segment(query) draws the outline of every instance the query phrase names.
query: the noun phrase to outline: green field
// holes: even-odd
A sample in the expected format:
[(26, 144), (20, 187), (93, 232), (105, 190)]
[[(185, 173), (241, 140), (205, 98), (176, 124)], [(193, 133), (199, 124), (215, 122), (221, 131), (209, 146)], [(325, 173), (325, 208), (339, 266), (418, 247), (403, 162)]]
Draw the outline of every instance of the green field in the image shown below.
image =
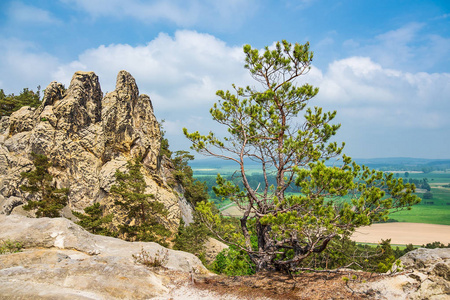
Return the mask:
[[(450, 170), (445, 171), (438, 171), (427, 173), (409, 171), (407, 178), (404, 171), (398, 171), (398, 176), (395, 173), (395, 177), (402, 177), (404, 180), (415, 179), (421, 180), (426, 177), (431, 189), (433, 195), (433, 199), (425, 199), (419, 204), (408, 210), (392, 213), (389, 218), (402, 222), (425, 223), (431, 224), (450, 225), (450, 188), (442, 186), (450, 184)], [(232, 175), (236, 169), (231, 166), (222, 166), (224, 167), (206, 168), (193, 168), (195, 177), (201, 181), (208, 181), (210, 186), (215, 180), (217, 173), (224, 175)], [(219, 208), (227, 206), (231, 203), (229, 200), (217, 203)], [(258, 174), (257, 165), (253, 168), (247, 170), (248, 174)], [(422, 197), (424, 190), (418, 190), (417, 195)]]

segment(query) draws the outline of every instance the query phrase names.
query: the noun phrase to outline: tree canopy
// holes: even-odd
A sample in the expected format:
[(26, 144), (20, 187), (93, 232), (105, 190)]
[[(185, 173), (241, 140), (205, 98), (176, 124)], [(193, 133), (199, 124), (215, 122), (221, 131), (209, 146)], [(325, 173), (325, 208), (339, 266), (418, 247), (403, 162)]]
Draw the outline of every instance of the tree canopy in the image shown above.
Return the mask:
[[(308, 84), (297, 85), (299, 77), (308, 73), (313, 57), (309, 44), (292, 44), (283, 40), (271, 48), (267, 47), (261, 52), (247, 44), (244, 48), (246, 67), (259, 87), (233, 85), (234, 91), (216, 91), (220, 99), (210, 110), (213, 119), (228, 128), (228, 135), (221, 139), (213, 132), (203, 135), (198, 132), (189, 133), (187, 129), (183, 129), (185, 135), (192, 143), (192, 148), (200, 153), (235, 162), (243, 189), (218, 175), (215, 193), (234, 202), (242, 212), (239, 228), (228, 222), (219, 214), (213, 212), (211, 203), (201, 202), (197, 207), (205, 224), (221, 239), (247, 252), (258, 270), (278, 270), (293, 271), (301, 269), (301, 262), (308, 257), (323, 252), (333, 238), (350, 235), (356, 228), (386, 218), (390, 210), (405, 209), (421, 200), (413, 194), (415, 185), (403, 184), (402, 179), (394, 179), (392, 174), (384, 174), (356, 164), (349, 157), (342, 154), (344, 144), (340, 145), (330, 140), (339, 130), (340, 124), (331, 124), (337, 112), (324, 112), (321, 107), (309, 107), (309, 101), (318, 94), (318, 89)], [(248, 159), (259, 163), (264, 180), (256, 187), (249, 184), (246, 166)], [(294, 182), (301, 192), (295, 194), (287, 193), (287, 189)], [(268, 177), (273, 174), (276, 179), (276, 184), (269, 184)], [(325, 163), (333, 158), (339, 160), (333, 165)]]

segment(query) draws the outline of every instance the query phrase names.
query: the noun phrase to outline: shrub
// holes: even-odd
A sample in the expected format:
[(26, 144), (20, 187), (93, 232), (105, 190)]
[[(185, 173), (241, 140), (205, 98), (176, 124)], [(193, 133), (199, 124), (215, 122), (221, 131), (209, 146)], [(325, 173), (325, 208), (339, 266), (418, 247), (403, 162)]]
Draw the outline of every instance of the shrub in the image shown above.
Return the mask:
[(1, 240), (0, 249), (0, 254), (15, 253), (20, 251), (23, 247), (22, 243), (16, 241), (12, 241), (8, 239), (9, 240)]
[(135, 262), (142, 264), (148, 267), (156, 268), (165, 267), (168, 261), (169, 257), (168, 250), (166, 249), (162, 249), (157, 251), (153, 257), (149, 252), (148, 252), (142, 248), (140, 253), (136, 254), (137, 255), (133, 254), (132, 257), (134, 258)]
[(248, 254), (241, 250), (241, 251), (230, 245), (230, 248), (222, 250), (217, 256), (214, 262), (210, 266), (211, 270), (219, 274), (225, 274), (229, 276), (235, 276), (250, 275), (255, 273), (255, 266), (252, 262)]

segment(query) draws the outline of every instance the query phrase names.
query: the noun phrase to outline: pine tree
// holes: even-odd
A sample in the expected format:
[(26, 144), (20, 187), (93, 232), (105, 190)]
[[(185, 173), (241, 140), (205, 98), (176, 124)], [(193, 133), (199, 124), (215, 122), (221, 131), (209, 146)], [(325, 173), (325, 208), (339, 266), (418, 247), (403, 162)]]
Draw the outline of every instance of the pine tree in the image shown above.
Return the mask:
[(50, 163), (45, 155), (31, 153), (32, 158), (35, 169), (29, 172), (22, 172), (20, 177), (27, 179), (28, 184), (20, 187), (23, 191), (29, 192), (32, 194), (37, 194), (41, 199), (37, 201), (32, 200), (22, 207), (26, 210), (32, 210), (36, 209), (36, 217), (61, 217), (60, 210), (67, 204), (68, 200), (67, 196), (69, 191), (67, 188), (57, 189), (56, 187), (56, 183), (53, 183), (53, 177), (49, 172)]
[(180, 221), (180, 225), (176, 236), (174, 242), (174, 249), (189, 252), (200, 256), (204, 255), (204, 245), (208, 237), (208, 230), (206, 226), (202, 223), (200, 218), (196, 214), (194, 217), (194, 222), (186, 226), (183, 220)]
[(105, 225), (111, 223), (113, 218), (113, 214), (108, 214), (110, 215), (103, 216), (103, 211), (100, 203), (96, 203), (84, 209), (84, 214), (79, 212), (73, 211), (72, 212), (79, 220), (77, 224), (81, 226), (90, 232), (94, 234), (110, 236), (117, 236), (113, 232), (107, 229)]
[[(273, 48), (266, 47), (262, 53), (248, 45), (244, 45), (245, 67), (259, 85), (255, 86), (239, 87), (233, 85), (234, 91), (217, 91), (218, 100), (210, 111), (213, 119), (228, 129), (228, 136), (222, 138), (211, 132), (205, 135), (183, 129), (185, 135), (192, 143), (192, 148), (200, 153), (233, 162), (237, 168), (237, 175), (243, 187), (218, 176), (217, 181), (218, 187), (214, 190), (217, 196), (230, 199), (243, 213), (238, 227), (224, 223), (224, 219), (211, 210), (212, 203), (201, 202), (196, 207), (207, 227), (221, 239), (232, 244), (249, 255), (258, 270), (282, 270), (290, 272), (300, 270), (305, 259), (323, 252), (334, 238), (349, 236), (357, 228), (387, 218), (390, 212), (409, 208), (421, 200), (414, 195), (414, 186), (403, 184), (403, 179), (394, 179), (392, 174), (384, 174), (356, 164), (348, 157), (342, 154), (344, 143), (340, 146), (331, 140), (341, 125), (332, 123), (337, 111), (325, 112), (319, 107), (310, 107), (309, 102), (318, 94), (318, 89), (308, 84), (297, 85), (300, 76), (307, 74), (310, 69), (313, 56), (308, 44), (293, 44), (283, 41), (275, 44)], [(255, 187), (251, 185), (246, 172), (249, 160), (260, 165), (264, 181)], [(301, 192), (293, 195), (287, 192), (294, 183)], [(329, 166), (325, 161), (338, 158), (342, 163)], [(268, 183), (271, 175), (275, 174), (275, 184)], [(257, 239), (257, 245), (252, 246), (252, 239)]]
[(138, 158), (135, 161), (126, 163), (128, 172), (122, 172), (118, 169), (115, 174), (117, 184), (111, 187), (111, 193), (117, 196), (115, 204), (119, 206), (125, 211), (127, 218), (127, 223), (120, 226), (121, 232), (127, 240), (152, 241), (159, 242), (165, 244), (163, 237), (169, 236), (172, 233), (162, 225), (158, 220), (157, 215), (163, 216), (167, 216), (168, 212), (162, 203), (156, 200), (153, 194), (146, 194), (145, 191), (147, 186), (145, 182), (144, 177), (140, 170), (142, 166)]

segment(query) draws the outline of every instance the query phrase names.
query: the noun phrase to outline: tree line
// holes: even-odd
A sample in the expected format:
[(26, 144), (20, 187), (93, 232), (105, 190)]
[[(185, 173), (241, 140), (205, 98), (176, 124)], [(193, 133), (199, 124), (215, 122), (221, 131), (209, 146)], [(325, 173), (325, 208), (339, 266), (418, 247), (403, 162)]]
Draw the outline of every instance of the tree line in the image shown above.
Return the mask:
[(0, 88), (0, 117), (4, 116), (8, 116), (19, 109), (24, 106), (37, 107), (41, 104), (40, 90), (40, 86), (38, 86), (36, 92), (25, 87), (20, 94), (16, 95), (13, 93), (9, 94), (5, 94), (4, 90)]

